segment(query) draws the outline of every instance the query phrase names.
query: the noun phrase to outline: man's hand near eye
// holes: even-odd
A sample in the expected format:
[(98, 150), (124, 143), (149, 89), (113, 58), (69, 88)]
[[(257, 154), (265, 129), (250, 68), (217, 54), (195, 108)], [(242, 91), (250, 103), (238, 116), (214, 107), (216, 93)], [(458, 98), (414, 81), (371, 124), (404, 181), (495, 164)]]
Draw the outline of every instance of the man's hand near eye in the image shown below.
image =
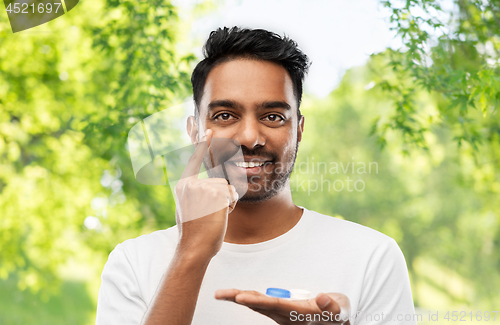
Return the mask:
[(180, 180), (175, 187), (175, 193), (177, 201), (176, 219), (179, 230), (179, 241), (175, 254), (165, 275), (159, 285), (151, 305), (143, 319), (142, 324), (147, 325), (155, 324), (184, 325), (191, 324), (202, 281), (209, 263), (221, 248), (226, 231), (228, 214), (234, 209), (238, 196), (234, 187), (228, 184), (227, 180), (220, 178), (198, 179), (198, 174), (204, 157), (209, 150), (212, 133), (209, 129), (205, 136), (197, 146)]
[[(337, 293), (319, 294), (316, 298), (305, 301), (295, 301), (279, 298), (270, 297), (255, 291), (245, 291), (234, 289), (223, 289), (215, 291), (215, 299), (231, 301), (247, 307), (272, 319), (280, 325), (299, 325), (342, 324), (349, 325), (350, 323), (347, 318), (350, 313), (350, 303), (348, 297), (342, 294)], [(343, 312), (341, 313), (341, 307)]]
[(216, 255), (221, 248), (227, 228), (227, 222), (228, 216), (235, 207), (238, 197), (235, 187), (228, 184), (227, 180), (223, 178), (198, 179), (198, 175), (205, 156), (209, 153), (211, 158), (211, 148), (212, 130), (207, 130), (206, 135), (197, 146), (195, 151), (191, 157), (180, 180), (175, 187), (175, 194), (177, 201), (176, 220), (179, 230), (180, 238), (177, 250), (181, 253), (193, 254), (202, 259), (209, 259)]

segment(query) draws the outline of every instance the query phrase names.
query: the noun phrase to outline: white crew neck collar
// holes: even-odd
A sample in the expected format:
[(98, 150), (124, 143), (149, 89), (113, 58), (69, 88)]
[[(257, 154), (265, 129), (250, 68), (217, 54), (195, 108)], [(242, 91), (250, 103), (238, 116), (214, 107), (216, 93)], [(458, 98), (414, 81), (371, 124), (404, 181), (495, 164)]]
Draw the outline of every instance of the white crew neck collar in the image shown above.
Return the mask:
[(310, 217), (311, 212), (304, 207), (298, 206), (304, 210), (300, 219), (295, 226), (285, 233), (277, 237), (270, 240), (258, 243), (252, 244), (238, 244), (223, 242), (221, 252), (251, 253), (271, 249), (278, 246), (283, 244), (288, 241), (296, 237), (302, 233), (307, 227), (311, 218)]

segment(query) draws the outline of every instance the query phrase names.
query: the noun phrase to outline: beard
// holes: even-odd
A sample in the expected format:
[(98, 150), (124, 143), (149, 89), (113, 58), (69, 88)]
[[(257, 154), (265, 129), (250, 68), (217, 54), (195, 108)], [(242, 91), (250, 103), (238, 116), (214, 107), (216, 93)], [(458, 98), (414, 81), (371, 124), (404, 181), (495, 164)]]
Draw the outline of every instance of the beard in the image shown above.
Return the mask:
[[(281, 161), (273, 162), (274, 167), (271, 172), (265, 172), (265, 177), (257, 176), (253, 176), (247, 177), (248, 188), (245, 194), (238, 200), (240, 203), (255, 204), (269, 200), (280, 192), (287, 184), (290, 176), (293, 170), (298, 150), (298, 141), (297, 141), (294, 150), (289, 152), (284, 155)], [(277, 157), (276, 153), (267, 152), (261, 148), (257, 148), (252, 150), (242, 147), (243, 155), (256, 156), (268, 156)], [(239, 188), (235, 185), (237, 189)]]

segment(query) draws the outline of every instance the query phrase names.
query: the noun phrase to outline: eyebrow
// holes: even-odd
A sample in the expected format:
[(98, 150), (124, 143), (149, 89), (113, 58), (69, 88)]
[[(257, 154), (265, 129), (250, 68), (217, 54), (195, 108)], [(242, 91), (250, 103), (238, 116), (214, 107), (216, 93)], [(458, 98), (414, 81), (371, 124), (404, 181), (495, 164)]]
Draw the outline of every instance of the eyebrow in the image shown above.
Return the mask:
[(241, 108), (242, 106), (235, 101), (231, 100), (217, 100), (210, 102), (208, 105), (208, 111), (212, 110), (217, 107), (223, 107), (235, 109)]
[(268, 109), (278, 108), (282, 108), (286, 110), (290, 110), (291, 108), (291, 107), (287, 102), (283, 101), (267, 101), (269, 102), (265, 102), (259, 105), (259, 108)]
[[(212, 110), (217, 107), (223, 107), (235, 109), (241, 109), (242, 105), (232, 100), (215, 100), (208, 104), (208, 111)], [(266, 109), (281, 108), (285, 109), (290, 111), (291, 107), (287, 102), (283, 101), (267, 101), (258, 105), (258, 108)]]

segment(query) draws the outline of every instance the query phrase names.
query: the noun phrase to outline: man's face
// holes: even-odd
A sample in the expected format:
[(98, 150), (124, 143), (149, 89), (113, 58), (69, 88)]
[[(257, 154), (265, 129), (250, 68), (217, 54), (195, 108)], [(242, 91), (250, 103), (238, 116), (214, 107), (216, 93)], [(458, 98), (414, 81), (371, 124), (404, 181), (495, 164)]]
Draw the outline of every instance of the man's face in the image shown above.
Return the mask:
[[(191, 133), (192, 137), (203, 135), (206, 129), (212, 129), (213, 138), (227, 138), (236, 140), (241, 146), (245, 161), (230, 161), (226, 165), (226, 173), (239, 181), (234, 184), (241, 197), (241, 190), (248, 187), (246, 194), (240, 198), (240, 202), (262, 202), (276, 195), (286, 184), (294, 163), (303, 128), (303, 119), (297, 121), (297, 103), (293, 91), (293, 84), (289, 75), (283, 67), (271, 62), (246, 59), (236, 59), (221, 64), (212, 69), (207, 78), (200, 106), (198, 134)], [(246, 182), (246, 186), (242, 186), (242, 182)]]

